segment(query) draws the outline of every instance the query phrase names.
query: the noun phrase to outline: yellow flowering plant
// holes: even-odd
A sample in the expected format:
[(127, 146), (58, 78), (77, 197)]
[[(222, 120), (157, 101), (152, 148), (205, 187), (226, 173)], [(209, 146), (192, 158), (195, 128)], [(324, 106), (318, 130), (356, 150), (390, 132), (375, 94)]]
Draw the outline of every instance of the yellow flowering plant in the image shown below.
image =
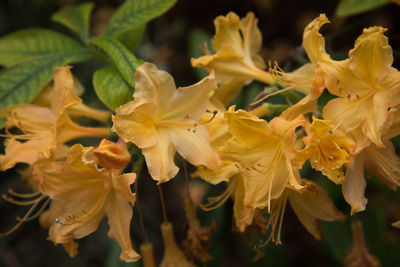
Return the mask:
[[(302, 228), (318, 241), (324, 242), (324, 234), (332, 239), (329, 226), (351, 228), (354, 241), (340, 257), (346, 266), (379, 266), (379, 259), (368, 251), (359, 218), (369, 210), (376, 200), (366, 188), (368, 182), (379, 189), (379, 198), (392, 198), (386, 189), (396, 190), (400, 185), (400, 159), (396, 152), (396, 138), (399, 134), (400, 73), (396, 68), (386, 28), (379, 26), (365, 28), (345, 58), (337, 58), (320, 29), (330, 22), (324, 13), (310, 19), (302, 32), (302, 49), (307, 59), (297, 69), (281, 67), (267, 56), (262, 34), (264, 25), (251, 11), (242, 18), (233, 12), (215, 17), (211, 51), (202, 43), (204, 55), (187, 58), (186, 63), (194, 68), (202, 68), (208, 74), (178, 89), (174, 82), (184, 83), (174, 69), (163, 63), (163, 56), (145, 56), (146, 49), (136, 51), (147, 22), (164, 13), (175, 4), (175, 0), (127, 0), (111, 17), (108, 24), (94, 25), (95, 37), (89, 34), (91, 3), (68, 6), (55, 13), (53, 19), (74, 33), (75, 37), (44, 29), (23, 30), (0, 38), (0, 63), (5, 69), (0, 72), (0, 114), (2, 118), (3, 150), (0, 155), (0, 169), (6, 176), (15, 174), (13, 185), (3, 197), (6, 202), (31, 208), (0, 236), (11, 236), (24, 223), (37, 219), (42, 227), (48, 229), (48, 240), (63, 247), (69, 256), (79, 258), (78, 253), (89, 246), (86, 237), (97, 231), (101, 233), (107, 228), (113, 257), (126, 262), (142, 262), (142, 266), (194, 266), (211, 262), (224, 266), (215, 250), (226, 239), (240, 236), (243, 243), (255, 251), (253, 261), (260, 260), (272, 243), (285, 245), (291, 237), (288, 233)], [(97, 99), (86, 101), (91, 92), (78, 63), (95, 60), (92, 82)], [(398, 213), (388, 219), (393, 226), (400, 228)], [(104, 217), (109, 226), (102, 226)], [(263, 89), (250, 93), (256, 87)]]

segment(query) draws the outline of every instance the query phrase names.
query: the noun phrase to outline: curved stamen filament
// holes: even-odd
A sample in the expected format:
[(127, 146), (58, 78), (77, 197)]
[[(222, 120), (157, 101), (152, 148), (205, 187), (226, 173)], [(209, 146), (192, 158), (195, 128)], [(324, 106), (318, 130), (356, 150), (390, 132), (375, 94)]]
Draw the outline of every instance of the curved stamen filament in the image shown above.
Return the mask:
[[(48, 198), (38, 211), (37, 213), (29, 217), (24, 220), (26, 223), (26, 221), (30, 221), (38, 217), (43, 211), (47, 206), (50, 201), (50, 198)], [(17, 222), (18, 221), (22, 221), (22, 218), (20, 217), (16, 217)]]
[(18, 223), (12, 228), (8, 231), (4, 233), (0, 233), (0, 236), (6, 236), (10, 234), (20, 227), (30, 216), (34, 210), (35, 210), (37, 206), (42, 200), (46, 198), (46, 196), (41, 196), (35, 200), (35, 202), (28, 211), (22, 219), (20, 219)]
[(16, 200), (11, 197), (9, 197), (3, 194), (2, 196), (4, 200), (8, 202), (16, 205), (25, 206), (31, 205), (35, 203), (36, 203), (36, 201), (42, 197), (42, 196), (36, 199), (31, 200), (27, 201), (22, 201)]
[(23, 198), (31, 198), (39, 195), (40, 193), (40, 191), (38, 191), (31, 193), (18, 193), (11, 189), (8, 189), (8, 193), (13, 196)]
[(226, 189), (221, 195), (214, 197), (208, 197), (207, 200), (209, 201), (206, 205), (200, 204), (200, 208), (205, 211), (210, 211), (215, 209), (223, 205), (230, 196), (232, 195), (236, 188), (238, 184), (238, 178), (234, 177), (231, 182)]

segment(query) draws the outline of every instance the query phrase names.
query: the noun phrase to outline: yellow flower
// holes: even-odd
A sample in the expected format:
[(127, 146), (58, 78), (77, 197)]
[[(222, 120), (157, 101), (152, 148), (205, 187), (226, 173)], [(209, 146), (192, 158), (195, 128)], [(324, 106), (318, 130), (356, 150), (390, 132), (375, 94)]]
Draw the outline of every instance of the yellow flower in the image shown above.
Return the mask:
[[(130, 227), (132, 215), (132, 206), (135, 202), (135, 194), (131, 192), (130, 186), (136, 179), (136, 173), (129, 173), (121, 174), (122, 168), (117, 169), (97, 168), (97, 155), (104, 148), (100, 146), (95, 154), (93, 146), (86, 148), (79, 144), (72, 146), (65, 161), (56, 161), (49, 159), (40, 159), (34, 165), (34, 176), (43, 195), (49, 196), (52, 201), (51, 208), (41, 215), (40, 222), (45, 227), (49, 227), (50, 240), (57, 244), (62, 244), (71, 256), (76, 256), (77, 245), (73, 240), (82, 238), (95, 231), (103, 217), (107, 215), (110, 228), (108, 235), (119, 243), (122, 251), (120, 258), (125, 261), (137, 261), (140, 257), (132, 247), (130, 237)], [(127, 153), (126, 147), (115, 143), (112, 151), (118, 151), (113, 162), (119, 162), (119, 155)], [(105, 150), (110, 151), (110, 143)], [(108, 153), (109, 158), (113, 157)], [(122, 167), (122, 163), (117, 166)]]
[(217, 17), (214, 22), (216, 30), (212, 45), (216, 53), (211, 55), (206, 55), (196, 59), (192, 58), (191, 62), (192, 66), (204, 68), (210, 72), (214, 69), (216, 77), (218, 83), (221, 87), (216, 90), (216, 97), (226, 105), (237, 96), (244, 85), (249, 83), (254, 79), (270, 84), (274, 82), (271, 75), (263, 70), (266, 66), (264, 61), (258, 53), (262, 45), (262, 36), (257, 26), (257, 20), (253, 13), (249, 12), (246, 17), (241, 20), (235, 13), (231, 12), (225, 17), (221, 16)]
[(351, 138), (342, 133), (338, 130), (334, 129), (334, 125), (328, 121), (313, 118), (313, 121), (307, 130), (308, 134), (303, 139), (305, 146), (304, 150), (299, 151), (298, 157), (303, 162), (309, 158), (312, 167), (317, 170), (320, 171), (335, 183), (340, 184), (344, 181), (343, 165), (349, 162), (352, 157), (351, 152), (353, 151), (355, 143)]
[(233, 137), (222, 150), (224, 158), (234, 161), (240, 173), (243, 177), (243, 181), (244, 195), (243, 199), (245, 207), (252, 209), (270, 207), (271, 200), (279, 198), (287, 186), (291, 186), (297, 189), (301, 189), (302, 187), (297, 168), (292, 164), (295, 156), (294, 145), (296, 138), (295, 129), (304, 123), (304, 118), (300, 116), (294, 120), (288, 121), (280, 117), (276, 117), (269, 123), (261, 119), (242, 110), (234, 111), (235, 106), (231, 106), (225, 114), (229, 127), (231, 133)]
[[(67, 113), (72, 119), (84, 117), (94, 119), (99, 121), (108, 122), (111, 118), (111, 114), (107, 111), (95, 109), (88, 106), (83, 103), (79, 103), (68, 108)], [(54, 83), (48, 83), (40, 92), (36, 97), (31, 103), (32, 104), (51, 108), (52, 95), (54, 90)], [(73, 86), (71, 89), (74, 94), (79, 97), (83, 94), (85, 90), (83, 86), (75, 76), (72, 76), (73, 80)]]
[(118, 108), (113, 119), (113, 130), (125, 140), (133, 143), (142, 149), (151, 176), (160, 183), (166, 182), (175, 176), (179, 169), (174, 162), (174, 157), (176, 150), (184, 158), (194, 165), (203, 165), (215, 170), (219, 165), (219, 160), (217, 155), (210, 146), (208, 133), (204, 126), (196, 121), (206, 112), (209, 100), (209, 93), (217, 87), (212, 74), (195, 85), (176, 89), (173, 79), (168, 73), (157, 69), (155, 65), (149, 63), (145, 63), (136, 70), (135, 79), (136, 88), (134, 95), (134, 100)]
[[(54, 80), (54, 89), (51, 98), (51, 108), (30, 104), (22, 104), (8, 107), (2, 110), (0, 114), (6, 118), (5, 126), (7, 130), (16, 127), (24, 134), (16, 135), (9, 133), (10, 138), (5, 143), (5, 155), (0, 155), (0, 170), (4, 171), (12, 167), (19, 162), (30, 164), (34, 163), (39, 157), (49, 158), (53, 150), (62, 150), (63, 143), (80, 137), (97, 136), (106, 136), (110, 133), (109, 129), (103, 128), (99, 128), (83, 127), (72, 121), (67, 112), (70, 108), (82, 102), (80, 98), (74, 95), (71, 89), (73, 86), (73, 79), (69, 66), (55, 69)], [(23, 143), (17, 140), (27, 140)]]
[(350, 134), (357, 141), (357, 151), (360, 151), (371, 142), (380, 147), (383, 147), (382, 136), (387, 125), (390, 111), (388, 110), (400, 104), (400, 72), (391, 66), (393, 61), (392, 49), (388, 43), (388, 39), (383, 33), (387, 30), (381, 27), (372, 27), (364, 30), (361, 36), (356, 40), (354, 48), (349, 53), (349, 58), (340, 62), (340, 66), (334, 70), (327, 71), (327, 88), (330, 93), (339, 97), (328, 102), (323, 110), (324, 118), (331, 121), (345, 132)]
[(364, 193), (367, 184), (364, 173), (364, 169), (378, 177), (381, 181), (395, 191), (400, 185), (400, 160), (395, 151), (393, 144), (389, 141), (384, 141), (383, 143), (385, 147), (382, 148), (372, 144), (363, 149), (360, 153), (356, 155), (353, 161), (346, 165), (346, 173), (345, 180), (342, 187), (343, 195), (345, 199), (351, 206), (351, 214), (353, 214), (365, 210), (367, 202)]

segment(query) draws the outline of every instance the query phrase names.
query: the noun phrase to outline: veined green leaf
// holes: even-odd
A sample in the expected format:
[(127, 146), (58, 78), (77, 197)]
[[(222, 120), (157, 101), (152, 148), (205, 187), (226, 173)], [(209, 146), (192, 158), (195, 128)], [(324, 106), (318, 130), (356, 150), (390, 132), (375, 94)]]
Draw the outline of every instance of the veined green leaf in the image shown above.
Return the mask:
[(135, 52), (141, 41), (142, 40), (146, 25), (142, 25), (138, 27), (119, 34), (114, 37), (118, 40), (128, 48), (132, 53)]
[(374, 9), (390, 3), (393, 1), (391, 0), (341, 0), (337, 7), (336, 11), (336, 15), (339, 16), (343, 17), (347, 16), (354, 15)]
[(63, 8), (57, 12), (53, 14), (52, 19), (54, 21), (60, 23), (79, 35), (81, 39), (84, 43), (87, 43), (89, 36), (89, 30), (90, 14), (95, 4), (89, 2), (74, 6), (73, 5), (67, 6)]
[(93, 76), (93, 83), (96, 93), (101, 101), (108, 107), (112, 110), (114, 110), (121, 105), (126, 103), (131, 100), (132, 100), (133, 96), (134, 89), (126, 82), (118, 71), (115, 67), (107, 67), (96, 71)]
[(57, 66), (61, 66), (70, 63), (74, 63), (86, 60), (88, 55), (77, 52), (65, 52), (54, 55), (34, 59), (27, 63), (10, 69), (1, 71), (0, 74), (0, 110), (5, 107), (17, 104), (30, 103), (35, 98), (38, 93), (53, 77), (53, 71)]
[(119, 71), (121, 75), (128, 84), (134, 88), (134, 74), (136, 69), (141, 63), (126, 47), (113, 37), (106, 36), (102, 36), (91, 40), (90, 44), (97, 46), (102, 50), (110, 57), (118, 71)]
[(143, 25), (149, 21), (163, 14), (175, 4), (177, 0), (127, 0), (115, 13), (109, 23), (105, 33), (107, 35), (112, 35), (114, 36), (121, 33), (137, 27)]
[(79, 50), (83, 48), (78, 42), (62, 34), (50, 30), (40, 29), (26, 29), (28, 30), (23, 30), (12, 33), (0, 39), (0, 65), (8, 67), (25, 62), (37, 57), (47, 56), (65, 52), (70, 52)]

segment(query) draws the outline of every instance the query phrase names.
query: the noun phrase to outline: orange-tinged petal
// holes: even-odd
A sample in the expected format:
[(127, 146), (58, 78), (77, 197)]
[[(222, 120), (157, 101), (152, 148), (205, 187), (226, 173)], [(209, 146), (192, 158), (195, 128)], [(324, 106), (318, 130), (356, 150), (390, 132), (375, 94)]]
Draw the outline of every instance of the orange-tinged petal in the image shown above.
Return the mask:
[(235, 110), (235, 106), (231, 106), (225, 114), (225, 118), (229, 126), (229, 130), (234, 138), (250, 147), (257, 146), (255, 145), (265, 143), (268, 141), (273, 141), (275, 138), (271, 136), (272, 132), (267, 122), (243, 110)]
[(364, 193), (366, 186), (366, 181), (364, 175), (364, 156), (362, 152), (356, 156), (351, 164), (347, 164), (345, 180), (342, 187), (342, 192), (345, 200), (351, 207), (351, 215), (361, 211), (365, 210), (366, 205), (368, 200), (364, 197)]
[(209, 183), (213, 184), (217, 184), (223, 182), (228, 182), (232, 177), (238, 173), (237, 169), (232, 162), (227, 161), (223, 161), (220, 167), (215, 170), (210, 169), (205, 167), (206, 166), (198, 166), (196, 171), (190, 175), (193, 177), (201, 177), (201, 178)]
[(128, 150), (125, 141), (121, 140), (117, 143), (112, 142), (106, 139), (102, 139), (99, 145), (93, 152), (96, 157), (99, 164), (101, 166), (108, 169), (121, 169), (123, 170), (130, 161), (131, 156)]
[(146, 62), (136, 69), (135, 78), (135, 86), (134, 101), (137, 106), (141, 105), (145, 103), (156, 103), (158, 112), (161, 114), (167, 111), (166, 104), (175, 92), (176, 88), (174, 81), (171, 75), (164, 71), (160, 70), (153, 64)]
[(303, 225), (317, 240), (321, 240), (322, 234), (318, 220), (329, 221), (343, 221), (347, 217), (337, 209), (325, 190), (324, 190), (312, 181), (303, 179), (302, 181), (305, 185), (301, 191), (289, 190), (289, 201), (298, 218)]
[(108, 223), (110, 227), (108, 234), (111, 238), (115, 240), (120, 246), (122, 251), (121, 252), (120, 259), (127, 262), (137, 261), (141, 257), (132, 247), (130, 236), (130, 226), (133, 213), (132, 208), (127, 199), (122, 195), (115, 191), (111, 191), (108, 196), (107, 200), (104, 207), (108, 218)]
[(196, 120), (200, 118), (206, 110), (209, 102), (209, 93), (217, 88), (213, 71), (211, 74), (197, 83), (193, 85), (185, 87), (181, 87), (177, 89), (167, 103), (165, 113), (162, 114), (160, 120), (166, 120), (188, 117), (191, 119)]
[(256, 210), (256, 209), (249, 207), (245, 206), (244, 203), (245, 189), (244, 191), (243, 178), (241, 177), (236, 178), (239, 179), (237, 187), (235, 190), (234, 197), (234, 205), (233, 209), (235, 221), (238, 228), (240, 232), (244, 232), (247, 227), (252, 224)]
[(315, 19), (309, 24), (307, 26), (304, 31), (303, 36), (303, 41), (302, 45), (306, 51), (309, 58), (312, 63), (316, 62), (321, 56), (328, 56), (325, 51), (325, 41), (323, 37), (319, 32), (319, 29), (325, 24), (329, 22), (325, 14), (320, 14), (320, 16)]
[(250, 58), (247, 60), (252, 60), (257, 67), (264, 70), (266, 66), (264, 60), (258, 54), (262, 46), (262, 35), (257, 25), (258, 19), (256, 19), (253, 12), (249, 12), (240, 22), (241, 30), (243, 37), (244, 44), (243, 45), (245, 57), (246, 56)]
[(365, 148), (365, 150), (361, 153), (365, 153), (365, 168), (370, 172), (375, 175), (384, 183), (392, 189), (395, 190), (400, 186), (400, 159), (397, 155), (395, 151), (394, 145), (389, 140), (384, 142), (385, 147), (383, 148), (378, 147), (372, 144)]
[(4, 171), (13, 167), (20, 162), (29, 164), (33, 164), (38, 158), (38, 153), (43, 147), (47, 145), (47, 139), (29, 140), (23, 143), (18, 141), (14, 138), (10, 138), (5, 141), (5, 155), (0, 155), (0, 170)]
[(71, 67), (69, 66), (67, 67), (59, 67), (55, 69), (54, 74), (54, 87), (53, 92), (51, 96), (51, 109), (54, 115), (58, 118), (67, 109), (72, 106), (73, 106), (82, 102), (82, 99), (76, 96), (72, 90), (74, 81), (72, 74), (70, 71)]
[(134, 173), (125, 173), (120, 175), (112, 178), (112, 187), (116, 190), (118, 190), (118, 194), (119, 194), (123, 195), (126, 200), (130, 202), (132, 206), (134, 205), (136, 198), (135, 193), (132, 193), (131, 188), (130, 190), (130, 185), (134, 183), (136, 179), (136, 174)]
[(225, 17), (223, 16), (218, 16), (214, 21), (216, 32), (213, 42), (213, 49), (216, 50), (224, 49), (228, 49), (233, 50), (231, 51), (240, 55), (243, 53), (243, 41), (239, 32), (240, 26), (240, 19), (235, 13), (231, 12)]
[(127, 142), (131, 142), (135, 144), (140, 148), (145, 148), (153, 146), (157, 142), (156, 139), (157, 138), (154, 124), (152, 114), (154, 114), (154, 105), (151, 103), (145, 103), (141, 105), (137, 106), (134, 101), (132, 101), (119, 107), (116, 112), (116, 115), (112, 117), (113, 122), (113, 126), (112, 130), (115, 132)]
[(283, 112), (282, 111), (281, 117), (287, 120), (293, 120), (299, 116), (301, 114), (305, 115), (304, 114), (312, 112), (316, 110), (317, 106), (317, 99), (312, 99), (312, 95), (307, 95), (298, 102), (292, 106), (291, 106)]
[(179, 171), (178, 167), (174, 164), (174, 157), (176, 150), (171, 141), (169, 135), (168, 130), (162, 129), (157, 129), (157, 139), (156, 144), (150, 147), (142, 149), (142, 152), (145, 157), (147, 166), (151, 177), (160, 183), (166, 182), (176, 176), (177, 172)]
[(5, 127), (8, 128), (17, 127), (26, 133), (29, 134), (41, 135), (44, 131), (50, 131), (51, 127), (55, 124), (56, 118), (48, 108), (46, 108), (30, 104), (21, 104), (19, 105), (11, 106), (6, 108), (1, 111), (1, 115), (5, 117), (6, 119)]
[(387, 73), (393, 62), (393, 52), (388, 43), (388, 38), (383, 33), (387, 30), (384, 28), (376, 26), (365, 29), (355, 42), (355, 46), (349, 53), (349, 65), (351, 70), (358, 78), (365, 79), (372, 85), (374, 85), (381, 80)]
[(195, 132), (183, 129), (177, 128), (172, 129), (169, 131), (170, 139), (179, 154), (184, 158), (194, 165), (203, 165), (211, 169), (216, 169), (220, 166), (220, 161), (218, 156), (213, 150), (210, 145), (209, 140), (209, 136), (207, 131), (204, 126), (201, 125), (197, 127)]

